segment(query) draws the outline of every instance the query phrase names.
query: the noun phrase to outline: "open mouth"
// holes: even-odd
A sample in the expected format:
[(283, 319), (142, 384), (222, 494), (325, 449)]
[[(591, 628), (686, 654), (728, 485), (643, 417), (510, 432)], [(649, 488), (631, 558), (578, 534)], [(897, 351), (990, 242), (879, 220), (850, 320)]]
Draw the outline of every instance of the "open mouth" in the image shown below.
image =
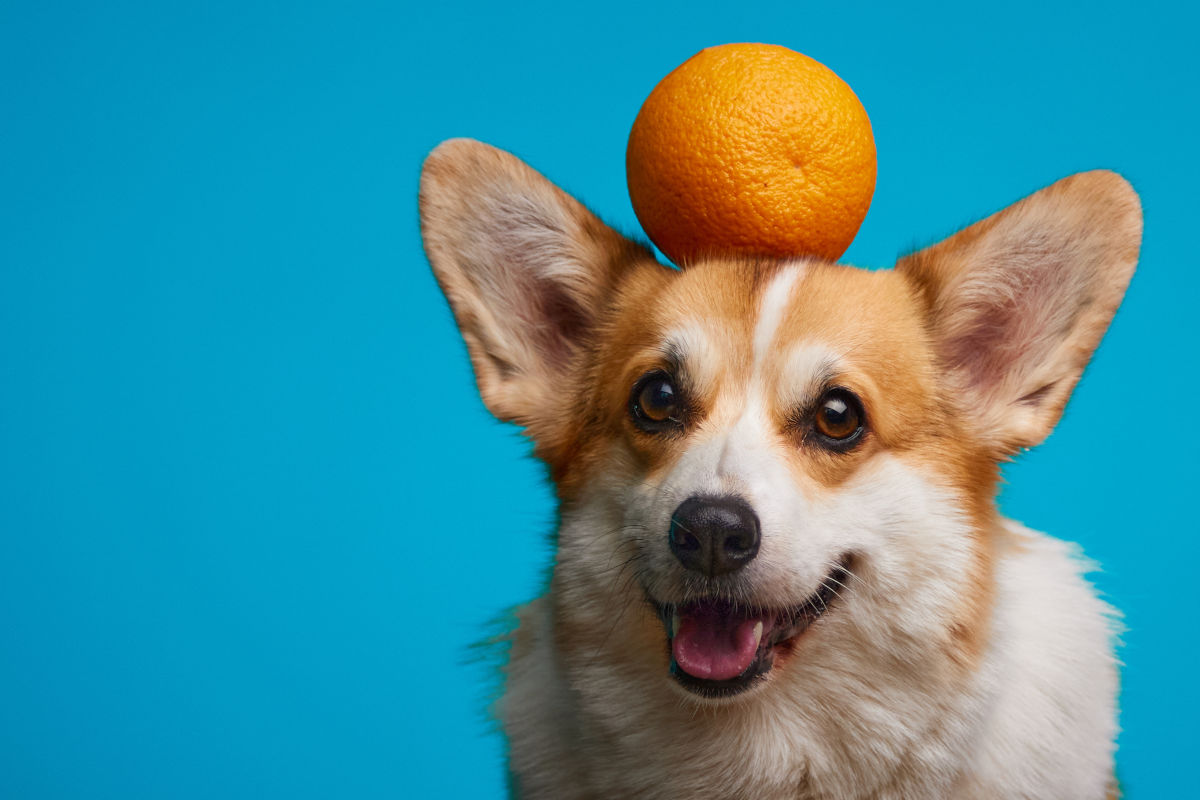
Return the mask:
[(728, 697), (744, 691), (766, 676), (774, 666), (777, 655), (790, 652), (796, 640), (839, 599), (840, 590), (847, 584), (850, 556), (844, 556), (825, 578), (815, 592), (800, 605), (784, 609), (747, 607), (721, 599), (703, 599), (680, 605), (657, 605), (667, 631), (672, 675), (685, 689), (709, 698)]

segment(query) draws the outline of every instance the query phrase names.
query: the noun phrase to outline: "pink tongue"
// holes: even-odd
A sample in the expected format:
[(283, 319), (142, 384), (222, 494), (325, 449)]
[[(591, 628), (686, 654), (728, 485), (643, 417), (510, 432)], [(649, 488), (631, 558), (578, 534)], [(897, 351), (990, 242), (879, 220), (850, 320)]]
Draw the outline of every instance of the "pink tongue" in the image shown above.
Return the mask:
[(693, 677), (708, 680), (726, 680), (734, 678), (746, 671), (754, 661), (757, 650), (754, 631), (756, 624), (763, 622), (765, 635), (770, 625), (769, 621), (760, 617), (748, 618), (734, 615), (712, 606), (701, 606), (679, 612), (679, 622), (672, 641), (672, 655), (679, 667)]

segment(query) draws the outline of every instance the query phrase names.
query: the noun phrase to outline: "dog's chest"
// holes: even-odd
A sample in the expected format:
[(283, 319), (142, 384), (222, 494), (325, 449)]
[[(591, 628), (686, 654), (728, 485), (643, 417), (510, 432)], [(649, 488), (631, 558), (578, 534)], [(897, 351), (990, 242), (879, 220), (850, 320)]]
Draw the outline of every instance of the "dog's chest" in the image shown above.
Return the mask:
[[(525, 608), (510, 667), (505, 723), (512, 747), (512, 768), (521, 779), (521, 796), (571, 798), (632, 797), (663, 800), (717, 798), (789, 798), (797, 800), (946, 797), (969, 743), (961, 740), (962, 728), (933, 720), (961, 717), (962, 709), (939, 706), (931, 697), (922, 702), (923, 709), (896, 703), (890, 710), (879, 696), (867, 701), (831, 686), (818, 705), (808, 701), (809, 714), (792, 705), (748, 702), (735, 708), (712, 709), (697, 705), (669, 690), (664, 679), (645, 684), (625, 666), (593, 658), (570, 664), (549, 645), (549, 622), (543, 614), (547, 597)], [(923, 720), (919, 732), (911, 723), (918, 715)]]

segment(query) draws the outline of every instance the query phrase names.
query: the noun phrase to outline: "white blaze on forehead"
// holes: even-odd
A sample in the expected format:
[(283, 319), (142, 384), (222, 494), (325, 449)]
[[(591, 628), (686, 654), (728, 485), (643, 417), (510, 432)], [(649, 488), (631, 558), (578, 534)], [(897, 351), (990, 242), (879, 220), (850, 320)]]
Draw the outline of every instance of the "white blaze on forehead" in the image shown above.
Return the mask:
[(773, 436), (768, 424), (766, 375), (764, 365), (775, 344), (778, 332), (796, 286), (803, 278), (807, 268), (802, 262), (784, 266), (771, 280), (761, 295), (753, 337), (753, 367), (743, 406), (733, 425), (725, 432), (716, 469), (717, 475), (746, 485), (754, 495), (753, 486), (762, 483), (765, 476), (778, 470), (778, 459), (772, 448)]
[(786, 266), (774, 276), (763, 293), (759, 307), (757, 322), (755, 327), (753, 345), (754, 373), (758, 373), (775, 340), (777, 331), (788, 306), (793, 288), (804, 275), (806, 268), (805, 264), (798, 263)]
[[(799, 262), (785, 265), (770, 279), (759, 298), (752, 340), (752, 373), (743, 391), (727, 393), (727, 402), (733, 404), (719, 418), (726, 421), (720, 429), (709, 428), (709, 435), (691, 445), (680, 459), (668, 482), (682, 496), (736, 492), (744, 494), (752, 504), (767, 504), (769, 496), (797, 492), (777, 451), (768, 405), (766, 362), (777, 345), (779, 331), (797, 286), (802, 281), (807, 270), (806, 264)], [(694, 388), (706, 380), (715, 391), (718, 368), (734, 349), (728, 345), (730, 332), (696, 322), (668, 332), (663, 347), (674, 349), (682, 357)]]

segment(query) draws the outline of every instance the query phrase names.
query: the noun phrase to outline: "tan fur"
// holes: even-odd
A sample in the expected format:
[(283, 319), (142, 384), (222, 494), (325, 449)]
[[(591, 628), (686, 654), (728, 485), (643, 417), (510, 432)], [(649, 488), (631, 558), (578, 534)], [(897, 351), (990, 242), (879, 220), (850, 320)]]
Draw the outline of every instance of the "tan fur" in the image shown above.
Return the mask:
[[(517, 785), (527, 797), (723, 797), (876, 798), (1105, 796), (1111, 774), (1114, 674), (1105, 613), (1060, 544), (999, 518), (994, 502), (999, 460), (1046, 437), (1120, 300), (1136, 261), (1141, 222), (1135, 194), (1111, 172), (1074, 175), (886, 271), (869, 272), (820, 261), (702, 261), (681, 272), (664, 268), (514, 157), (461, 139), (441, 146), (428, 160), (421, 187), (422, 222), (428, 254), (467, 341), (481, 394), (493, 413), (524, 425), (555, 481), (562, 522), (550, 592), (521, 613), (502, 710)], [(853, 554), (853, 579), (836, 605), (801, 636), (781, 646), (775, 666), (755, 688), (726, 701), (699, 700), (671, 682), (664, 628), (648, 601), (677, 602), (688, 584), (665, 544), (667, 512), (690, 492), (715, 489), (753, 497), (764, 520), (763, 550), (743, 578), (765, 607), (786, 607), (802, 600), (841, 551)], [(829, 385), (853, 390), (867, 411), (864, 439), (848, 452), (833, 452), (813, 440), (803, 414)], [(666, 434), (644, 432), (630, 419), (630, 396), (641, 375), (669, 371), (689, 400), (684, 430)], [(1024, 608), (1033, 596), (1062, 597), (1044, 621)]]

